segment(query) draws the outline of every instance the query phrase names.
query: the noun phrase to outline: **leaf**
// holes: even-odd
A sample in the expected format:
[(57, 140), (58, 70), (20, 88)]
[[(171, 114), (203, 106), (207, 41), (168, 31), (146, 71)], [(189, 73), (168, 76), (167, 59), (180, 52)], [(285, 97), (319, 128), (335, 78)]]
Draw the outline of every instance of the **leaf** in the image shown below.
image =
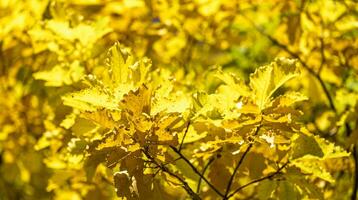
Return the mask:
[(121, 162), (124, 158), (130, 154), (124, 147), (120, 147), (116, 148), (110, 148), (105, 151), (108, 151), (106, 158), (106, 165), (108, 168), (112, 168), (115, 167), (116, 164)]
[(282, 58), (276, 58), (275, 61), (268, 65), (258, 68), (254, 73), (250, 75), (250, 86), (254, 94), (253, 98), (257, 106), (262, 110), (269, 104), (270, 98), (276, 90), (280, 87), (286, 82), (294, 77), (298, 76), (298, 71), (296, 61), (294, 60)]
[(72, 154), (81, 154), (85, 151), (88, 146), (88, 142), (86, 142), (86, 141), (79, 138), (72, 138), (68, 144), (68, 148), (67, 146), (68, 151)]
[(86, 119), (88, 119), (105, 128), (112, 129), (117, 126), (119, 125), (119, 120), (121, 119), (121, 115), (120, 111), (113, 111), (101, 109), (100, 110), (92, 111), (86, 111), (81, 113), (81, 116)]
[(228, 183), (231, 176), (231, 174), (226, 164), (225, 163), (226, 161), (222, 159), (217, 159), (213, 161), (213, 162), (210, 166), (210, 170), (208, 174), (208, 177), (212, 184), (221, 191), (223, 191), (225, 190), (227, 185), (226, 184)]
[(86, 159), (84, 163), (84, 170), (86, 173), (87, 180), (90, 181), (92, 180), (94, 176), (97, 169), (97, 167), (100, 163), (104, 162), (106, 157), (106, 153), (105, 152), (95, 151), (96, 152), (92, 152)]
[(60, 126), (61, 126), (67, 129), (71, 128), (74, 125), (75, 121), (76, 117), (77, 117), (75, 113), (71, 113), (71, 114), (66, 115), (65, 119), (61, 122)]
[(92, 134), (96, 132), (98, 128), (95, 124), (90, 121), (86, 119), (77, 117), (74, 124), (71, 129), (74, 135), (78, 137), (84, 137), (92, 136)]
[(244, 96), (246, 97), (250, 95), (250, 88), (242, 81), (232, 73), (225, 73), (220, 69), (216, 72), (215, 76), (220, 79), (228, 86), (229, 86), (232, 92), (240, 94), (237, 96)]
[(116, 190), (117, 196), (120, 197), (125, 197), (129, 200), (133, 200), (138, 199), (138, 195), (139, 196), (135, 177), (130, 177), (127, 171), (123, 170), (125, 171), (122, 171), (114, 173), (114, 183)]
[(125, 130), (121, 129), (118, 129), (118, 131), (111, 131), (104, 136), (104, 137), (100, 142), (96, 148), (96, 150), (101, 150), (115, 147), (119, 147), (123, 145), (122, 143), (124, 142), (124, 134), (126, 134), (122, 132)]
[(44, 71), (40, 71), (33, 74), (34, 78), (38, 80), (42, 80), (45, 81), (45, 86), (56, 87), (60, 87), (64, 85), (70, 85), (74, 83), (79, 81), (84, 75), (84, 70), (83, 66), (80, 65), (79, 61), (75, 61), (69, 65), (58, 65), (54, 66), (51, 70)]
[(128, 49), (125, 48), (118, 43), (116, 43), (109, 49), (108, 56), (108, 65), (110, 66), (111, 78), (115, 85), (123, 84), (127, 83), (128, 77), (129, 79), (129, 66), (134, 63), (133, 62), (133, 58)]
[(351, 154), (341, 147), (336, 145), (335, 144), (317, 136), (315, 136), (315, 140), (317, 141), (321, 148), (324, 154), (324, 159), (331, 159), (336, 158), (349, 157), (350, 155)]
[(302, 190), (302, 194), (306, 196), (311, 199), (318, 199), (323, 200), (324, 198), (323, 194), (317, 186), (312, 183), (311, 183), (304, 178), (303, 178), (301, 174), (299, 172), (298, 176), (300, 177), (293, 179), (288, 179), (291, 181), (298, 187)]
[(317, 142), (313, 136), (311, 136), (303, 134), (296, 135), (293, 140), (293, 144), (292, 151), (293, 151), (292, 156), (293, 159), (299, 158), (306, 155), (310, 155), (319, 157), (323, 157), (325, 155), (324, 154), (320, 146)]
[(298, 92), (293, 92), (292, 91), (285, 93), (286, 94), (280, 96), (276, 98), (272, 101), (272, 107), (280, 107), (278, 106), (284, 107), (288, 107), (294, 104), (295, 103), (300, 102), (306, 100), (308, 100), (308, 97), (307, 97), (302, 94)]
[(266, 200), (272, 198), (274, 192), (277, 186), (277, 183), (274, 181), (267, 180), (262, 180), (257, 188), (257, 197), (261, 200)]
[(301, 199), (301, 196), (299, 192), (295, 186), (291, 183), (288, 181), (280, 181), (279, 183), (278, 181), (278, 186), (276, 191), (277, 199), (282, 200), (288, 200), (288, 199), (292, 200), (296, 200)]
[(331, 183), (335, 183), (335, 179), (327, 172), (324, 161), (334, 158), (338, 158), (350, 156), (347, 152), (341, 148), (317, 136), (314, 136), (307, 131), (304, 127), (301, 131), (305, 134), (300, 134), (298, 138), (294, 139), (293, 144), (293, 151), (292, 158), (296, 158), (291, 161), (293, 165), (297, 167), (305, 173), (309, 173), (311, 176), (318, 177)]
[(130, 91), (128, 94), (124, 95), (124, 96), (120, 103), (120, 107), (131, 115), (134, 116), (139, 116), (143, 113), (147, 114), (145, 115), (150, 115), (151, 107), (151, 93), (152, 95), (151, 88), (150, 88), (143, 84), (138, 89), (134, 91)]
[(175, 146), (178, 142), (178, 137), (174, 130), (175, 126), (183, 119), (179, 113), (171, 113), (165, 116), (163, 112), (162, 116), (158, 116), (155, 123), (156, 123), (156, 129), (155, 133), (158, 137), (158, 140), (160, 144), (166, 144)]
[(335, 179), (326, 171), (324, 167), (324, 163), (316, 157), (311, 155), (305, 155), (305, 156), (298, 158), (292, 161), (291, 163), (298, 168), (304, 173), (308, 173), (309, 175), (314, 177), (318, 177), (322, 179), (331, 183), (335, 183)]
[(62, 97), (62, 101), (63, 100), (65, 105), (78, 109), (82, 111), (95, 111), (99, 108), (104, 108), (112, 110), (118, 110), (118, 104), (113, 96), (109, 94), (102, 89), (98, 87), (93, 87), (91, 88), (83, 89), (83, 90), (76, 92), (68, 94)]

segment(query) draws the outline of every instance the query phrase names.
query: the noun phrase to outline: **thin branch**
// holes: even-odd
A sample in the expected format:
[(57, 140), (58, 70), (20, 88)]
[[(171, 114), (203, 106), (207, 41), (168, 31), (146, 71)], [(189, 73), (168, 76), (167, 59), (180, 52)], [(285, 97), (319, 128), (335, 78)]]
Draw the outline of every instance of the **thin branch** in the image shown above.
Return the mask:
[(184, 190), (188, 193), (193, 200), (201, 200), (201, 199), (190, 187), (186, 181), (181, 178), (181, 177), (174, 173), (169, 170), (168, 168), (161, 164), (156, 161), (147, 151), (142, 149), (142, 151), (146, 156), (149, 159), (156, 165), (164, 172), (165, 172), (171, 176), (175, 177), (176, 179), (182, 183), (182, 186)]
[(321, 71), (322, 71), (324, 63), (326, 62), (326, 60), (324, 52), (324, 47), (325, 49), (324, 45), (324, 41), (323, 37), (320, 37), (320, 45), (321, 43), (320, 47), (321, 61), (318, 71), (317, 75), (318, 73), (319, 75)]
[(281, 43), (270, 35), (265, 32), (259, 27), (250, 19), (243, 14), (241, 13), (242, 16), (249, 21), (256, 30), (263, 35), (268, 39), (275, 45), (279, 47), (285, 51), (291, 56), (297, 59), (308, 72), (316, 78), (319, 82), (329, 102), (329, 106), (332, 107), (330, 108), (336, 112), (336, 110), (332, 97), (329, 92), (329, 91), (321, 77), (311, 68), (308, 66), (306, 62), (304, 62), (302, 58), (296, 53), (292, 51), (285, 45)]
[(183, 143), (184, 143), (184, 140), (186, 136), (189, 129), (190, 123), (190, 121), (189, 121), (185, 131), (181, 142), (179, 147), (179, 151), (181, 151)]
[(287, 165), (290, 162), (287, 162), (281, 166), (277, 171), (271, 174), (261, 178), (256, 179), (250, 182), (245, 184), (246, 185), (243, 185), (238, 188), (233, 192), (229, 195), (228, 194), (227, 199), (231, 198), (233, 196), (238, 192), (247, 187), (255, 183), (260, 182), (267, 179), (270, 179), (281, 172)]
[[(285, 51), (290, 55), (296, 58), (308, 72), (316, 78), (321, 86), (329, 102), (329, 104), (330, 108), (334, 111), (337, 116), (338, 114), (333, 99), (328, 89), (324, 83), (324, 82), (318, 73), (317, 73), (304, 62), (302, 58), (296, 53), (290, 50), (288, 47), (281, 43), (270, 35), (266, 33), (257, 26), (256, 26), (254, 22), (243, 14), (241, 13), (242, 16), (247, 19), (258, 32), (265, 36), (275, 45), (279, 47)], [(353, 187), (353, 192), (351, 198), (355, 200), (357, 196), (358, 190), (358, 157), (357, 146), (355, 145), (354, 144), (352, 152), (355, 165), (354, 167), (355, 169), (355, 177)], [(350, 133), (350, 128), (348, 123), (345, 123), (346, 129), (346, 133), (349, 137)], [(323, 39), (321, 42), (321, 51), (324, 51), (323, 50)], [(323, 62), (325, 58), (322, 56), (321, 65), (323, 65), (322, 62)], [(321, 52), (323, 56), (324, 56), (324, 52)]]
[[(227, 197), (230, 191), (232, 183), (233, 183), (234, 179), (235, 176), (238, 171), (238, 170), (247, 154), (253, 146), (253, 145), (251, 142), (243, 154), (235, 168), (232, 175), (231, 176), (227, 186), (226, 191), (224, 196), (224, 200), (228, 198)], [(261, 127), (261, 124), (260, 126), (256, 128), (254, 135), (257, 135)]]
[(235, 176), (238, 171), (238, 170), (247, 154), (250, 150), (252, 148), (253, 144), (251, 142), (247, 148), (240, 159), (234, 170), (232, 175), (231, 176), (227, 186), (225, 194), (223, 199), (225, 200), (228, 199), (228, 195), (230, 191), (231, 187), (232, 184)]
[(193, 171), (207, 183), (219, 196), (224, 197), (224, 195), (212, 184), (205, 178), (191, 162), (182, 154), (179, 150), (172, 146), (169, 147), (176, 153), (191, 167)]
[[(204, 175), (206, 171), (210, 165), (215, 159), (215, 157), (212, 157), (204, 167), (201, 174), (204, 178)], [(198, 193), (200, 192), (200, 188), (202, 180), (201, 175), (199, 178), (196, 192)]]
[(351, 200), (355, 200), (357, 199), (358, 183), (358, 154), (357, 147), (355, 144), (353, 147), (352, 154), (353, 152), (354, 164), (354, 168), (355, 168), (354, 172), (353, 189), (351, 196)]

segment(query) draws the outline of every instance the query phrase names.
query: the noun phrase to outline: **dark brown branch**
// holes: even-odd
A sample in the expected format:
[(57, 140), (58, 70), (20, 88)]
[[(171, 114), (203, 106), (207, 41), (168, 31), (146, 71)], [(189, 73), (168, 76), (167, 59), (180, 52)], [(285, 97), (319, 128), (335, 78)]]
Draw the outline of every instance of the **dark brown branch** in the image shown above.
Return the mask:
[[(204, 167), (201, 174), (204, 178), (204, 175), (206, 171), (210, 165), (215, 159), (215, 157), (212, 157)], [(199, 178), (196, 192), (198, 193), (200, 192), (200, 188), (202, 180), (201, 175)]]
[(248, 18), (243, 14), (242, 15), (243, 17), (249, 21), (252, 25), (259, 33), (263, 35), (268, 39), (275, 45), (279, 47), (289, 54), (291, 56), (297, 59), (308, 72), (316, 78), (319, 82), (329, 102), (329, 106), (332, 107), (330, 108), (336, 112), (336, 110), (332, 97), (329, 92), (329, 91), (321, 77), (311, 68), (308, 66), (306, 62), (304, 62), (302, 58), (296, 53), (292, 51), (285, 45), (281, 43), (270, 35), (265, 32), (253, 22), (252, 21), (252, 20)]
[(205, 178), (191, 162), (182, 154), (179, 150), (172, 146), (169, 147), (176, 153), (191, 167), (194, 172), (210, 186), (210, 188), (212, 188), (219, 196), (224, 197), (224, 195), (212, 184)]
[(231, 198), (233, 196), (238, 192), (249, 186), (258, 182), (260, 182), (267, 179), (271, 179), (273, 177), (278, 174), (287, 166), (288, 162), (287, 162), (281, 166), (277, 171), (271, 174), (261, 178), (256, 179), (250, 182), (245, 184), (246, 185), (243, 185), (238, 188), (233, 192), (229, 195), (228, 194), (227, 199)]
[(351, 196), (351, 200), (355, 200), (357, 199), (358, 183), (358, 157), (357, 146), (355, 145), (354, 144), (352, 152), (354, 160), (354, 175), (353, 186), (353, 190)]
[(181, 177), (174, 173), (169, 170), (168, 168), (161, 164), (156, 161), (146, 150), (142, 150), (142, 151), (150, 161), (156, 165), (164, 172), (175, 178), (179, 181), (181, 182), (183, 188), (193, 200), (201, 200), (201, 199), (190, 187), (186, 181), (181, 178)]
[(179, 151), (181, 151), (183, 143), (184, 143), (184, 140), (186, 136), (189, 129), (190, 123), (190, 121), (189, 121), (185, 131), (181, 142), (179, 147)]
[(247, 154), (250, 150), (252, 148), (253, 144), (249, 144), (249, 145), (243, 154), (235, 168), (232, 175), (231, 176), (227, 186), (225, 194), (223, 199), (225, 200), (228, 199), (228, 195), (230, 191), (231, 187), (232, 184), (235, 176), (238, 171), (238, 170)]
[[(235, 168), (232, 175), (231, 176), (227, 186), (225, 194), (223, 199), (225, 200), (229, 198), (227, 197), (230, 191), (232, 183), (233, 183), (234, 179), (235, 176), (238, 171), (238, 170), (247, 154), (249, 152), (253, 145), (251, 142), (243, 154)], [(254, 135), (257, 135), (261, 127), (261, 124), (260, 126), (256, 128)]]
[(324, 52), (324, 41), (323, 37), (320, 37), (320, 47), (321, 61), (317, 75), (318, 73), (319, 75), (321, 71), (322, 71), (324, 63), (326, 62), (326, 60)]
[[(241, 13), (242, 16), (248, 20), (257, 31), (266, 37), (275, 45), (279, 47), (298, 60), (306, 70), (318, 80), (329, 102), (329, 104), (330, 108), (334, 111), (337, 116), (338, 114), (333, 99), (328, 89), (324, 83), (324, 82), (320, 76), (319, 73), (317, 73), (304, 62), (302, 58), (296, 53), (290, 50), (286, 45), (282, 44), (277, 40), (270, 35), (266, 33), (258, 27), (255, 24), (252, 20), (248, 18), (243, 14)], [(355, 200), (357, 196), (358, 188), (358, 157), (357, 146), (355, 145), (354, 144), (352, 152), (355, 165), (354, 168), (355, 168), (354, 172), (355, 174), (353, 188), (353, 192), (351, 198)], [(324, 45), (322, 39), (321, 44), (321, 50), (322, 56), (321, 65), (323, 65), (324, 59), (324, 53), (323, 49)], [(350, 128), (348, 123), (345, 123), (346, 129), (346, 133), (349, 137), (350, 133)], [(319, 67), (322, 68), (322, 66)]]

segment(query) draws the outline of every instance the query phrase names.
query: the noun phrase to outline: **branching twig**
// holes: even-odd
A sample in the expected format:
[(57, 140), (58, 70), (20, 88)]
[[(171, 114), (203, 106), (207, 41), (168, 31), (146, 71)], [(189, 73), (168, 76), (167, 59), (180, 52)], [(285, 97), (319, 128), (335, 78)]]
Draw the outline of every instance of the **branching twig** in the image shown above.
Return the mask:
[(186, 181), (181, 178), (181, 177), (174, 173), (169, 170), (168, 168), (161, 164), (156, 161), (147, 151), (142, 149), (142, 151), (146, 156), (149, 160), (150, 160), (156, 165), (164, 172), (175, 178), (180, 182), (181, 182), (183, 188), (190, 196), (193, 200), (201, 200), (201, 199), (190, 187)]
[(275, 45), (279, 47), (290, 55), (298, 60), (306, 70), (318, 80), (329, 102), (329, 106), (332, 107), (330, 108), (336, 112), (336, 109), (332, 98), (330, 94), (328, 89), (324, 83), (324, 82), (320, 76), (311, 68), (308, 66), (306, 62), (304, 62), (302, 58), (296, 53), (292, 51), (285, 45), (281, 43), (270, 35), (265, 32), (259, 27), (250, 19), (248, 18), (243, 14), (242, 15), (243, 17), (249, 21), (252, 25), (259, 33), (263, 35), (268, 39)]
[[(337, 116), (339, 114), (338, 113), (333, 100), (332, 96), (331, 96), (329, 91), (321, 77), (320, 78), (319, 72), (317, 73), (311, 68), (308, 65), (298, 54), (292, 51), (285, 45), (281, 43), (270, 35), (266, 33), (262, 30), (250, 19), (243, 14), (241, 13), (242, 16), (249, 21), (256, 30), (267, 38), (275, 45), (279, 47), (298, 60), (307, 71), (318, 80), (329, 102), (329, 104), (330, 108), (334, 111)], [(352, 152), (354, 161), (354, 172), (355, 174), (353, 188), (353, 192), (350, 199), (354, 200), (356, 199), (358, 190), (358, 157), (357, 146), (355, 145), (354, 144)], [(321, 44), (321, 53), (323, 57), (322, 56), (321, 65), (319, 71), (321, 70), (324, 60), (325, 62), (324, 52), (324, 48), (323, 50), (324, 44), (322, 39)], [(348, 123), (345, 123), (347, 136), (351, 135), (350, 134), (350, 128)]]
[[(212, 157), (204, 167), (202, 172), (201, 174), (203, 177), (206, 171), (210, 165), (215, 159), (215, 157)], [(202, 179), (201, 176), (199, 178), (196, 192), (198, 193), (200, 192), (200, 188)]]
[(249, 144), (249, 145), (243, 154), (235, 168), (232, 175), (231, 176), (227, 186), (225, 194), (223, 199), (225, 200), (228, 199), (228, 195), (230, 191), (231, 187), (232, 184), (235, 176), (238, 171), (238, 170), (247, 154), (250, 150), (252, 148), (253, 144)]
[(280, 173), (287, 165), (289, 163), (287, 162), (281, 166), (277, 171), (271, 174), (261, 178), (256, 179), (250, 182), (245, 184), (246, 185), (243, 185), (238, 188), (233, 192), (229, 195), (228, 194), (227, 199), (231, 198), (233, 196), (238, 192), (247, 187), (255, 183), (260, 182), (264, 180), (269, 179)]
[(224, 195), (212, 184), (205, 178), (191, 162), (182, 154), (179, 150), (172, 146), (169, 147), (176, 153), (191, 167), (193, 171), (210, 186), (219, 196), (224, 197)]
[[(249, 152), (253, 145), (251, 142), (241, 157), (233, 172), (233, 174), (231, 176), (227, 186), (225, 194), (223, 200), (228, 199), (227, 197), (230, 191), (232, 183), (233, 183), (234, 179), (235, 176), (238, 171), (239, 168), (247, 154)], [(261, 127), (260, 125), (259, 127), (257, 127), (255, 132), (254, 135), (258, 135), (257, 134), (259, 131)]]

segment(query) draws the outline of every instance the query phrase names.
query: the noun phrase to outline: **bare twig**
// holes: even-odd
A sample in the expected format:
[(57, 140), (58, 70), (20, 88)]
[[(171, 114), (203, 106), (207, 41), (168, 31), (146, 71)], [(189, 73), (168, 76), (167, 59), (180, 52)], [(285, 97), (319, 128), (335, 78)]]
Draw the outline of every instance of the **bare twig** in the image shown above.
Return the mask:
[(351, 196), (351, 200), (355, 200), (357, 199), (358, 183), (358, 157), (357, 146), (355, 145), (354, 144), (352, 152), (353, 154), (354, 162), (354, 166), (355, 170), (354, 171), (353, 190)]
[[(329, 104), (330, 108), (334, 111), (337, 116), (339, 114), (338, 113), (333, 100), (332, 96), (331, 96), (329, 91), (324, 82), (320, 76), (319, 73), (322, 68), (323, 64), (324, 61), (325, 63), (324, 50), (324, 42), (322, 38), (321, 43), (321, 52), (322, 56), (321, 65), (319, 70), (317, 74), (313, 69), (309, 67), (307, 63), (303, 61), (303, 59), (296, 53), (292, 51), (285, 45), (281, 43), (270, 35), (266, 33), (251, 20), (242, 13), (240, 14), (249, 21), (256, 30), (267, 38), (275, 45), (279, 47), (285, 51), (290, 55), (297, 59), (308, 72), (317, 79), (323, 90), (329, 102)], [(353, 186), (353, 191), (351, 197), (352, 200), (354, 200), (357, 198), (358, 186), (358, 157), (357, 146), (355, 145), (354, 144), (352, 152), (355, 165), (354, 166), (354, 172), (355, 174)], [(351, 133), (350, 127), (348, 123), (345, 123), (346, 129), (346, 134), (348, 137)]]
[(271, 179), (273, 177), (278, 174), (287, 166), (288, 162), (287, 162), (281, 166), (281, 167), (277, 169), (277, 171), (271, 174), (261, 178), (256, 179), (250, 182), (245, 184), (246, 185), (243, 185), (238, 188), (233, 192), (229, 195), (228, 194), (227, 199), (231, 198), (233, 196), (238, 192), (247, 187), (255, 183), (260, 182), (267, 179)]
[[(234, 179), (235, 176), (238, 171), (238, 170), (247, 154), (253, 146), (253, 143), (250, 143), (241, 157), (233, 172), (233, 174), (231, 176), (227, 186), (226, 191), (224, 195), (224, 200), (228, 199), (228, 195), (230, 191), (232, 183), (233, 183)], [(255, 132), (254, 135), (258, 135), (257, 134), (259, 131), (261, 127), (260, 125), (259, 127), (257, 127)]]
[(185, 131), (181, 142), (179, 147), (179, 151), (181, 151), (183, 143), (184, 143), (184, 140), (186, 136), (189, 129), (190, 124), (190, 120), (188, 123)]
[(205, 178), (191, 162), (182, 154), (179, 150), (172, 146), (169, 147), (176, 153), (191, 167), (193, 171), (210, 186), (210, 188), (212, 188), (219, 196), (224, 197), (224, 195), (212, 184)]
[(181, 182), (183, 188), (190, 196), (193, 200), (201, 200), (201, 199), (190, 187), (186, 181), (181, 178), (181, 177), (174, 173), (169, 170), (168, 168), (161, 164), (156, 161), (149, 153), (149, 152), (143, 149), (142, 150), (142, 151), (148, 159), (156, 165), (164, 172), (175, 178), (180, 182)]
[(323, 37), (320, 37), (320, 42), (321, 46), (320, 44), (321, 61), (317, 74), (320, 74), (321, 70), (322, 71), (324, 63), (326, 62), (326, 60), (324, 52), (324, 41)]
[(250, 150), (252, 148), (253, 144), (249, 144), (249, 145), (243, 154), (235, 168), (232, 175), (231, 176), (227, 186), (225, 194), (223, 199), (225, 200), (229, 198), (228, 195), (230, 191), (231, 187), (232, 184), (235, 176), (238, 171), (238, 170), (247, 154)]
[[(215, 159), (215, 157), (212, 157), (207, 163), (204, 167), (201, 174), (203, 177), (206, 171), (210, 165)], [(202, 179), (201, 176), (199, 178), (196, 192), (198, 193), (200, 192), (200, 188)]]
[(336, 108), (334, 104), (333, 99), (329, 92), (329, 91), (321, 77), (311, 68), (308, 66), (306, 62), (304, 62), (302, 58), (296, 53), (292, 51), (285, 45), (281, 43), (270, 35), (265, 32), (259, 27), (250, 19), (245, 16), (245, 15), (241, 13), (242, 16), (249, 21), (256, 30), (263, 35), (268, 39), (275, 45), (279, 47), (286, 52), (291, 56), (297, 59), (308, 72), (318, 80), (329, 102), (329, 106), (332, 107), (330, 108), (336, 112)]

